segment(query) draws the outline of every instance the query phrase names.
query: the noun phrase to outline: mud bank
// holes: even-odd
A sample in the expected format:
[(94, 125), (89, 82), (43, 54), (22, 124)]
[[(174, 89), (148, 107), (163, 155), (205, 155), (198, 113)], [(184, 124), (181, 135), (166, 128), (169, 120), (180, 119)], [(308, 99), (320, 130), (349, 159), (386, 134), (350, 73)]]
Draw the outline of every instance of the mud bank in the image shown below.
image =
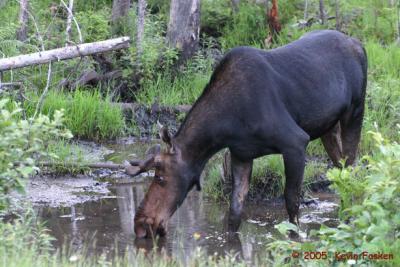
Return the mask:
[(173, 133), (177, 131), (182, 119), (185, 117), (186, 113), (190, 110), (191, 106), (189, 105), (183, 105), (171, 107), (167, 106), (161, 106), (157, 104), (154, 104), (149, 107), (147, 106), (134, 103), (118, 103), (122, 110), (125, 116), (128, 125), (133, 125), (135, 128), (134, 134), (140, 138), (158, 138), (158, 131), (157, 122), (167, 126), (170, 130)]
[(99, 182), (92, 178), (86, 175), (79, 175), (72, 177), (68, 175), (55, 177), (50, 175), (46, 175), (44, 176), (37, 176), (31, 179), (28, 184), (26, 190), (26, 196), (21, 199), (23, 200), (31, 202), (34, 206), (43, 205), (50, 207), (70, 207), (79, 203), (83, 203), (87, 201), (95, 201), (106, 197), (109, 193), (108, 184), (104, 182)]
[[(67, 207), (88, 201), (96, 201), (104, 198), (108, 198), (110, 192), (108, 188), (110, 185), (131, 183), (143, 183), (152, 179), (145, 173), (136, 177), (131, 177), (125, 174), (124, 170), (94, 169), (88, 170), (83, 174), (74, 175), (50, 173), (43, 169), (42, 173), (31, 178), (28, 182), (25, 196), (16, 195), (15, 199), (28, 201), (36, 205), (46, 205), (52, 207), (62, 206)], [(144, 141), (134, 137), (127, 137), (116, 140), (111, 143), (103, 144), (98, 144), (94, 142), (82, 141), (75, 141), (75, 145), (79, 147), (86, 160), (90, 162), (104, 162), (120, 164), (127, 160), (143, 158), (147, 148), (159, 142), (161, 140)], [(271, 197), (268, 192), (277, 191), (271, 187), (275, 186), (277, 178), (266, 170), (264, 181), (251, 189), (248, 198), (249, 202), (267, 202), (271, 201)], [(328, 187), (329, 183), (324, 174), (314, 178), (312, 182), (306, 186), (313, 192), (330, 192)], [(229, 194), (230, 183), (225, 180), (224, 189), (225, 194)], [(207, 178), (209, 168), (207, 167), (202, 177), (204, 183)], [(325, 159), (310, 159), (308, 161), (317, 160), (321, 162)]]

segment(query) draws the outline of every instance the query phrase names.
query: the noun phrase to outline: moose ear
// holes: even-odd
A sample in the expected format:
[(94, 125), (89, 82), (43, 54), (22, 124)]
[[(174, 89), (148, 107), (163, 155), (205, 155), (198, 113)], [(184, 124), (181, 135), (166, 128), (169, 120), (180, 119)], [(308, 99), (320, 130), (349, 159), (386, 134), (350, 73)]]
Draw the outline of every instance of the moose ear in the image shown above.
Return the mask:
[(171, 138), (170, 133), (169, 135), (168, 128), (164, 126), (160, 129), (160, 133), (159, 134), (163, 142), (165, 142), (168, 146), (170, 148), (172, 147)]

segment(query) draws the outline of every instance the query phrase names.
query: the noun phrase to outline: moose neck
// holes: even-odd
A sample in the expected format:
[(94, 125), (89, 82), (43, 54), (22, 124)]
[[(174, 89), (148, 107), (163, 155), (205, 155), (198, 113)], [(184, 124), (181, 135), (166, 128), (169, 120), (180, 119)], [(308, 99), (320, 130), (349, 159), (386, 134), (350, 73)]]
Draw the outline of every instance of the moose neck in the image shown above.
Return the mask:
[(208, 160), (217, 152), (225, 146), (218, 134), (218, 131), (212, 130), (210, 128), (209, 122), (203, 118), (199, 119), (194, 119), (189, 113), (188, 117), (182, 125), (178, 132), (173, 139), (174, 144), (181, 152), (182, 160), (187, 163), (189, 167), (196, 175), (200, 175)]

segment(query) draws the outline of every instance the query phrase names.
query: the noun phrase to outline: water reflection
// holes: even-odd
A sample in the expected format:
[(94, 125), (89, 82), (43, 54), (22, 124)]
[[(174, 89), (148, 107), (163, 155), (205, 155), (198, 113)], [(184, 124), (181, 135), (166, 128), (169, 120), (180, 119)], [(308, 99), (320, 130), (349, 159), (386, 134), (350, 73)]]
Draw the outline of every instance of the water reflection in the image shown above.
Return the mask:
[[(167, 236), (155, 242), (151, 240), (134, 240), (134, 221), (135, 211), (143, 197), (148, 184), (142, 183), (139, 184), (129, 184), (115, 185), (110, 188), (112, 194), (96, 202), (88, 202), (68, 208), (38, 208), (38, 215), (45, 221), (52, 234), (56, 239), (54, 244), (58, 247), (62, 245), (70, 244), (72, 250), (78, 250), (84, 248), (90, 253), (107, 253), (117, 248), (121, 252), (127, 249), (131, 251), (138, 247), (150, 250), (156, 245), (160, 249), (164, 249), (169, 254), (179, 258), (184, 262), (188, 262), (195, 250), (199, 245), (209, 254), (222, 254), (228, 252), (241, 256), (251, 262), (272, 236), (279, 236), (273, 226), (286, 219), (287, 215), (283, 203), (262, 204), (248, 203), (245, 207), (245, 218), (240, 227), (238, 233), (231, 234), (226, 231), (226, 217), (227, 205), (223, 203), (213, 202), (203, 198), (201, 192), (193, 190), (171, 219)], [(335, 223), (336, 212), (334, 206), (325, 205), (322, 210), (317, 207), (303, 209), (301, 228), (307, 232), (312, 228), (319, 227), (320, 223)], [(328, 201), (321, 203), (332, 203), (332, 196), (320, 196)]]

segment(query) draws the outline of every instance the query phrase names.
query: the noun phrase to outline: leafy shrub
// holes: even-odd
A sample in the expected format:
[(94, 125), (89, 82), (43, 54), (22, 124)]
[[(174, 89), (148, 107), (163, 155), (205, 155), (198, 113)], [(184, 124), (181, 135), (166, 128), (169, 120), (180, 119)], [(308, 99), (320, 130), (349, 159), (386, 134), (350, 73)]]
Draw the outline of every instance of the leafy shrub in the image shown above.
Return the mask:
[[(341, 199), (341, 221), (337, 228), (322, 226), (320, 230), (313, 233), (321, 240), (314, 242), (299, 243), (292, 241), (276, 241), (268, 246), (273, 249), (274, 259), (283, 264), (309, 266), (310, 262), (305, 261), (302, 256), (297, 259), (289, 257), (293, 250), (304, 251), (325, 251), (329, 254), (326, 259), (311, 262), (316, 265), (340, 264), (341, 260), (336, 257), (334, 253), (342, 253), (349, 252), (358, 255), (357, 264), (362, 264), (378, 266), (400, 266), (400, 260), (398, 253), (400, 246), (400, 216), (398, 209), (400, 202), (400, 144), (396, 142), (391, 143), (384, 139), (380, 133), (371, 133), (376, 145), (373, 155), (364, 157), (365, 166), (340, 170), (334, 169), (328, 172), (328, 177), (333, 183), (333, 188), (338, 192)], [(393, 260), (372, 261), (362, 255), (363, 251), (370, 254), (379, 253), (393, 254)], [(294, 227), (286, 223), (277, 227), (281, 230), (285, 231)]]
[(248, 46), (263, 47), (265, 38), (268, 36), (268, 29), (266, 25), (265, 12), (261, 6), (245, 2), (240, 4), (239, 11), (232, 16), (232, 22), (226, 25), (223, 30), (223, 34), (220, 40), (222, 47), (225, 50), (238, 46)]
[(391, 43), (394, 41), (396, 33), (396, 19), (397, 15), (395, 7), (390, 7), (389, 1), (371, 0), (353, 0), (351, 1), (343, 1), (341, 4), (342, 15), (344, 22), (343, 30), (353, 36), (356, 36), (361, 39), (365, 38), (367, 35), (369, 39), (379, 40), (385, 43)]
[[(100, 41), (108, 39), (110, 35), (111, 30), (109, 25), (110, 9), (103, 9), (99, 11), (94, 11), (86, 10), (76, 13), (76, 18), (79, 23), (83, 38), (84, 42), (89, 42)], [(72, 27), (73, 33), (75, 37), (75, 41), (80, 41), (77, 37), (77, 31), (75, 27)]]
[(203, 0), (201, 4), (201, 30), (211, 36), (218, 37), (222, 34), (222, 29), (227, 25), (231, 23), (231, 16), (232, 10), (231, 3), (227, 1), (216, 0)]
[(32, 118), (27, 120), (21, 120), (21, 109), (15, 106), (9, 110), (5, 107), (9, 99), (2, 99), (0, 102), (0, 192), (0, 210), (6, 209), (8, 201), (8, 193), (13, 190), (23, 191), (24, 187), (24, 179), (36, 171), (35, 158), (40, 156), (44, 157), (53, 156), (45, 152), (45, 147), (47, 142), (59, 137), (68, 138), (72, 137), (71, 133), (63, 127), (63, 113), (55, 110), (52, 121), (48, 116), (40, 115), (36, 118)]

